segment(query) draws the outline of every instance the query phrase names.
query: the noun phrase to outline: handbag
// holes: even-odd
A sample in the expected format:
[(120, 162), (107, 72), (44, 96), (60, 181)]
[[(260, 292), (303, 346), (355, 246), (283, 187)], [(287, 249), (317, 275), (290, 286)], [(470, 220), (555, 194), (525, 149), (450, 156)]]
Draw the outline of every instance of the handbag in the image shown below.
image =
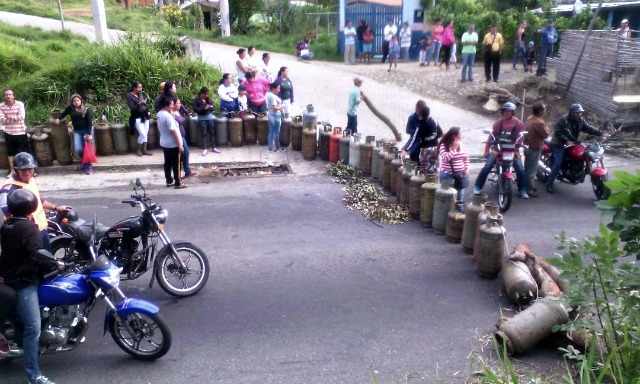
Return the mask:
[[(469, 185), (470, 180), (468, 175), (467, 177), (464, 173), (465, 172), (454, 172), (453, 171), (452, 176), (454, 183), (453, 187), (457, 190), (466, 189)], [(451, 159), (450, 161), (451, 166), (452, 172), (453, 170), (453, 163)]]
[(94, 146), (93, 141), (92, 139), (85, 139), (84, 143), (84, 147), (82, 160), (82, 164), (93, 163), (97, 163), (98, 161), (96, 155)]

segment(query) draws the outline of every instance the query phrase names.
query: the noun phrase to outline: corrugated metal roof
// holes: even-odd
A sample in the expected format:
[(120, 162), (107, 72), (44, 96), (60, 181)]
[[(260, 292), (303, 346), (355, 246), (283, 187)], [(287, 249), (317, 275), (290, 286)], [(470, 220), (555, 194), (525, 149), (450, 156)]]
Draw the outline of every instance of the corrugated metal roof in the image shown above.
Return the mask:
[(376, 4), (390, 6), (402, 6), (402, 0), (348, 0), (346, 5), (353, 5), (361, 3), (372, 4)]

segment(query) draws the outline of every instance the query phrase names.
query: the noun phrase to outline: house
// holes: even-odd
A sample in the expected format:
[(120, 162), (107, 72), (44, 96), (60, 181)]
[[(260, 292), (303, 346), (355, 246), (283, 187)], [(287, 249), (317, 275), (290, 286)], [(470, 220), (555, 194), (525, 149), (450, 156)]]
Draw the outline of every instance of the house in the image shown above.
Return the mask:
[[(619, 0), (615, 1), (607, 1), (603, 2), (600, 16), (606, 21), (609, 28), (618, 28), (623, 19), (629, 20), (629, 27), (633, 30), (640, 30), (640, 1), (636, 0)], [(555, 6), (550, 11), (567, 16), (572, 15), (575, 0), (565, 0), (561, 1), (557, 1)], [(582, 0), (583, 8), (590, 8), (593, 12), (597, 8), (599, 1), (591, 0)], [(542, 12), (541, 8), (533, 11), (536, 12)]]

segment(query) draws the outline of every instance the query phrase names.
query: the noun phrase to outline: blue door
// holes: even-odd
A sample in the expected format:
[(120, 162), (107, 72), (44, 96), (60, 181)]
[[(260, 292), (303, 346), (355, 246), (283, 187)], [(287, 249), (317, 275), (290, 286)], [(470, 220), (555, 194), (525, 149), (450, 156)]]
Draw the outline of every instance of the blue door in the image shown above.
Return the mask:
[[(402, 18), (402, 6), (393, 7), (375, 4), (363, 3), (359, 3), (354, 5), (350, 5), (346, 7), (345, 18), (345, 22), (351, 20), (356, 27), (360, 19), (365, 20), (366, 24), (370, 25), (375, 34), (373, 46), (373, 51), (374, 55), (382, 53), (382, 48), (384, 39), (383, 32), (385, 26), (391, 18), (393, 18), (399, 31), (401, 26), (398, 25)], [(339, 31), (338, 36), (340, 50), (341, 54), (344, 50), (344, 34)]]

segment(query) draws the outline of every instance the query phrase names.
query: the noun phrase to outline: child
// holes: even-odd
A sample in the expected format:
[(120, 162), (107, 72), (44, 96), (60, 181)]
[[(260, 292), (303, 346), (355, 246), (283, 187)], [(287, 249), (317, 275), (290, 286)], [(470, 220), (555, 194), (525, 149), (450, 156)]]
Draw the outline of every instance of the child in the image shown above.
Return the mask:
[(397, 70), (397, 62), (399, 54), (400, 49), (397, 36), (393, 35), (391, 42), (389, 44), (389, 63), (390, 65), (388, 71), (389, 73), (392, 65), (394, 65), (394, 69)]
[(536, 52), (534, 47), (534, 43), (535, 42), (531, 41), (528, 43), (528, 47), (526, 59), (526, 63), (527, 65), (524, 70), (526, 72), (532, 73), (532, 67), (536, 56)]
[(248, 102), (246, 92), (246, 88), (243, 84), (238, 87), (238, 103), (239, 117), (243, 117), (245, 115), (246, 111), (248, 108)]
[(425, 35), (419, 40), (418, 44), (419, 48), (419, 66), (425, 66), (427, 48), (428, 46), (428, 41)]

